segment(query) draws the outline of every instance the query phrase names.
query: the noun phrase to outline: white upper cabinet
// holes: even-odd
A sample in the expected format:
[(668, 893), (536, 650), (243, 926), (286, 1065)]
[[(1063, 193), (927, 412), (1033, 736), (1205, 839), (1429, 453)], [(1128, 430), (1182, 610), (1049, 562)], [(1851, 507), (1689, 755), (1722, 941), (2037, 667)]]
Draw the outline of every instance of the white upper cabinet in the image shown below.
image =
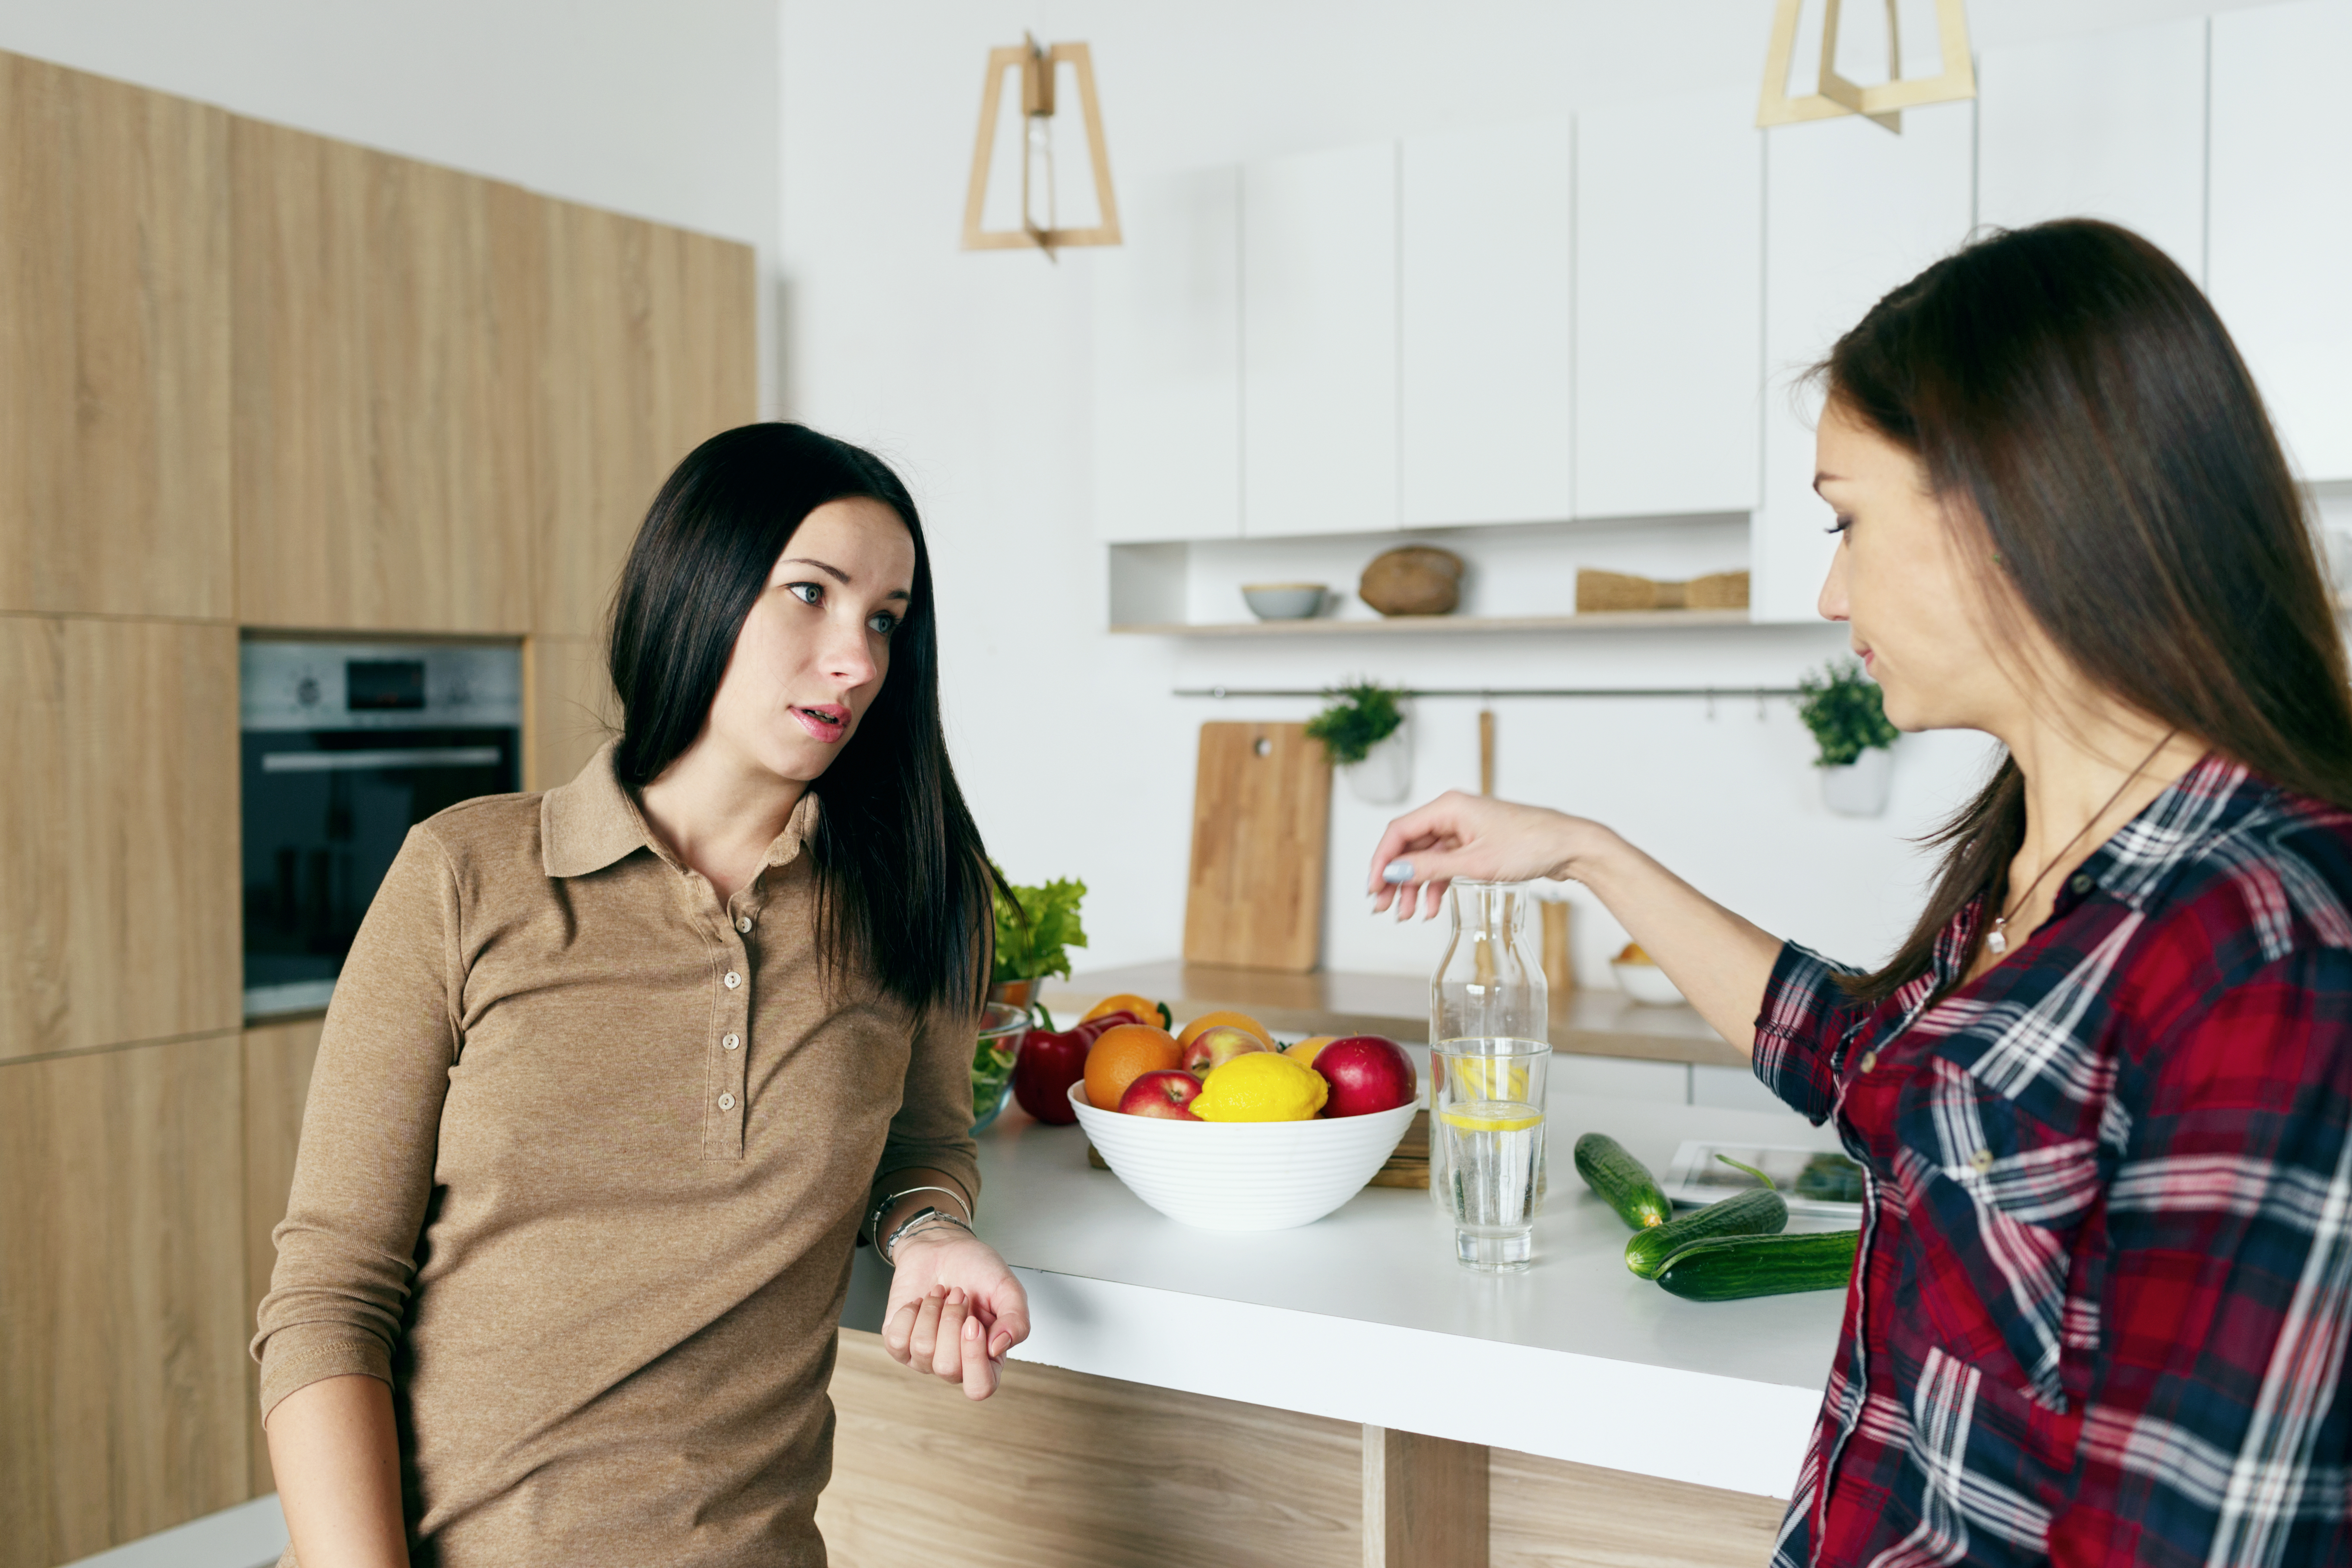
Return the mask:
[(1572, 121), (1484, 128), (1407, 139), (1401, 149), (1401, 517), (1406, 526), (1561, 521), (1574, 513), (1573, 219), (1574, 141)]
[(1813, 493), (1815, 393), (1792, 403), (1793, 378), (1816, 362), (1885, 293), (1963, 243), (1971, 225), (1973, 104), (1960, 102), (1904, 111), (1900, 136), (1858, 116), (1786, 127), (1765, 132), (1767, 173), (1763, 495), (1751, 533), (1752, 616), (1759, 621), (1811, 621), (1833, 544), (1829, 510)]
[(2202, 278), (2205, 233), (2206, 21), (2197, 17), (2156, 26), (1989, 51), (1979, 63), (1978, 220), (2011, 229), (2057, 217), (2093, 216), (2117, 222), (2155, 242), (2194, 278)]
[(2352, 479), (2352, 93), (2345, 88), (2346, 61), (2352, 58), (2352, 4), (2332, 0), (2228, 12), (2212, 18), (2211, 173), (2209, 292), (2247, 361), (2301, 478), (2324, 480)]
[(1595, 518), (1750, 510), (1757, 505), (1762, 294), (1763, 136), (1753, 127), (1754, 95), (1741, 93), (1691, 95), (1583, 114), (1578, 124), (1576, 513)]
[(1095, 504), (1098, 536), (1113, 542), (1234, 538), (1241, 532), (1240, 171), (1227, 167), (1136, 182), (1122, 192), (1123, 246), (1089, 255), (1095, 266)]
[(1247, 165), (1242, 175), (1243, 531), (1249, 536), (1387, 531), (1398, 525), (1398, 384), (1397, 148), (1391, 142), (1300, 155)]

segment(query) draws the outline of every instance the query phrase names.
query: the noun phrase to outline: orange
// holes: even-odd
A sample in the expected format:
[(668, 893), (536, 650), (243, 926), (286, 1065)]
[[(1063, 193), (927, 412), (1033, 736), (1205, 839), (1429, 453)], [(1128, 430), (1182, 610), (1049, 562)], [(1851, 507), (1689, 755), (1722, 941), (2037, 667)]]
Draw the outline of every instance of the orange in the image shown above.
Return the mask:
[(1213, 1011), (1191, 1019), (1176, 1037), (1180, 1047), (1188, 1047), (1201, 1034), (1214, 1026), (1234, 1026), (1255, 1036), (1272, 1050), (1279, 1049), (1268, 1030), (1255, 1019), (1234, 1011)]
[(1287, 1058), (1303, 1066), (1311, 1067), (1316, 1054), (1324, 1047), (1332, 1043), (1339, 1037), (1316, 1037), (1302, 1040), (1286, 1047), (1283, 1053)]
[(1147, 1072), (1176, 1068), (1180, 1066), (1181, 1047), (1167, 1031), (1146, 1024), (1116, 1025), (1096, 1039), (1087, 1055), (1084, 1074), (1087, 1100), (1097, 1109), (1116, 1110), (1122, 1096), (1134, 1080)]
[(1107, 997), (1087, 1012), (1080, 1021), (1087, 1022), (1122, 1010), (1133, 1013), (1139, 1019), (1148, 1020), (1160, 1016), (1158, 1004), (1134, 994), (1119, 994)]

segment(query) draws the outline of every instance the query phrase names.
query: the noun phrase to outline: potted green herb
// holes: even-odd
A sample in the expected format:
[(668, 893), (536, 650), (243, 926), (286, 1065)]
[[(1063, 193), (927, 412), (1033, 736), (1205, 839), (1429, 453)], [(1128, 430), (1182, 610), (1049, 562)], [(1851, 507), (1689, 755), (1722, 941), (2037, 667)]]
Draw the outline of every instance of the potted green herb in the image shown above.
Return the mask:
[(1816, 742), (1823, 804), (1835, 814), (1856, 816), (1876, 816), (1885, 811), (1891, 784), (1891, 749), (1900, 733), (1884, 714), (1880, 689), (1855, 660), (1834, 660), (1822, 671), (1808, 675), (1799, 681), (1798, 712)]
[(1042, 979), (1050, 974), (1067, 978), (1072, 972), (1066, 948), (1087, 945), (1080, 919), (1080, 904), (1087, 889), (1082, 880), (1057, 879), (1034, 887), (1013, 886), (999, 870), (1000, 886), (994, 896), (994, 957), (991, 999), (1034, 1010)]
[(1367, 681), (1340, 687), (1331, 694), (1338, 700), (1307, 722), (1305, 733), (1323, 743), (1332, 763), (1341, 769), (1354, 795), (1370, 805), (1391, 805), (1404, 801), (1412, 787), (1410, 726), (1400, 700), (1402, 692)]

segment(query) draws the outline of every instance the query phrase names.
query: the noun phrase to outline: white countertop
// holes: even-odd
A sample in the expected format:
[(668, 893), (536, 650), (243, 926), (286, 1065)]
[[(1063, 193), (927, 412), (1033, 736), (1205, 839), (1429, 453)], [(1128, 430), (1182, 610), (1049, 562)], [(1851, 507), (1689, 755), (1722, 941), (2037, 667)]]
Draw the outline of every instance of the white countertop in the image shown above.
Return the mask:
[[(1621, 1254), (1629, 1231), (1575, 1176), (1570, 1151), (1580, 1132), (1606, 1131), (1662, 1175), (1679, 1142), (1693, 1138), (1835, 1148), (1834, 1135), (1792, 1116), (1556, 1096), (1550, 1110), (1549, 1194), (1536, 1229), (1537, 1263), (1524, 1275), (1482, 1278), (1453, 1262), (1450, 1232), (1423, 1190), (1368, 1188), (1325, 1220), (1289, 1232), (1225, 1233), (1188, 1228), (1150, 1209), (1112, 1174), (1087, 1166), (1082, 1130), (1038, 1125), (1013, 1105), (980, 1140), (983, 1190), (979, 1231), (1013, 1265), (1030, 1294), (1034, 1331), (1014, 1360), (1785, 1499), (1793, 1483), (1833, 1352), (1843, 1297), (1829, 1291), (1713, 1304), (1685, 1302), (1626, 1271)], [(845, 1325), (877, 1331), (888, 1274), (868, 1249), (859, 1250)]]

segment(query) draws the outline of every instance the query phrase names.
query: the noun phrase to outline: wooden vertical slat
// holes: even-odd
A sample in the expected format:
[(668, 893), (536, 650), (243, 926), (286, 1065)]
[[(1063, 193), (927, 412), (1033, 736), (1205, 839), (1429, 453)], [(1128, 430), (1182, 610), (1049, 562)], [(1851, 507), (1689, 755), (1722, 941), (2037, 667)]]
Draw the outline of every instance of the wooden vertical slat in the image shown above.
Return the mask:
[(543, 230), (538, 447), (540, 570), (536, 628), (544, 635), (597, 636), (621, 565), (657, 489), (678, 461), (704, 438), (757, 417), (754, 262), (751, 247), (569, 203), (542, 201), (538, 209)]
[(9, 805), (0, 829), (0, 1059), (236, 1028), (241, 1000), (236, 739), (236, 633), (226, 626), (0, 616), (0, 798)]
[(520, 633), (530, 626), (534, 510), (533, 430), (541, 199), (512, 186), (241, 118), (231, 126), (234, 362), (234, 484), (238, 546), (238, 616), (245, 624), (309, 628)]
[(224, 618), (232, 613), (229, 510), (227, 117), (218, 110), (14, 55), (0, 54), (0, 609)]
[(247, 1495), (248, 1473), (238, 1040), (225, 1036), (0, 1067), (0, 1568), (50, 1568), (237, 1502)]
[(1490, 1568), (1758, 1568), (1769, 1562), (1786, 1505), (1776, 1500), (1494, 1449), (1490, 1452)]
[(1488, 1568), (1488, 1451), (1487, 1447), (1367, 1425), (1362, 1429), (1362, 1563), (1365, 1568)]

